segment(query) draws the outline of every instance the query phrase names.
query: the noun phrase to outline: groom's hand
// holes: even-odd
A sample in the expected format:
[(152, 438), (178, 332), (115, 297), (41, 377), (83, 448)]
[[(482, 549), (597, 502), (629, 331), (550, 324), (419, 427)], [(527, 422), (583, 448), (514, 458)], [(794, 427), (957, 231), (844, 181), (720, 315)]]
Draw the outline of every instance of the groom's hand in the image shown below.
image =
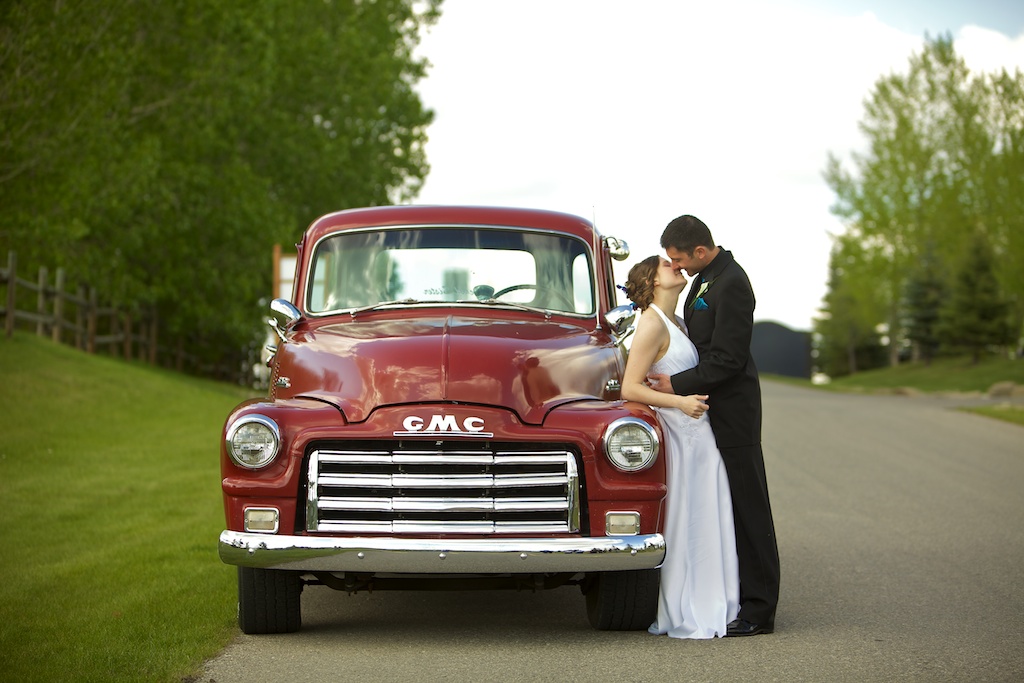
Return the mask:
[(674, 393), (671, 383), (670, 377), (666, 374), (653, 373), (648, 375), (647, 376), (647, 382), (650, 387), (658, 391), (665, 393)]

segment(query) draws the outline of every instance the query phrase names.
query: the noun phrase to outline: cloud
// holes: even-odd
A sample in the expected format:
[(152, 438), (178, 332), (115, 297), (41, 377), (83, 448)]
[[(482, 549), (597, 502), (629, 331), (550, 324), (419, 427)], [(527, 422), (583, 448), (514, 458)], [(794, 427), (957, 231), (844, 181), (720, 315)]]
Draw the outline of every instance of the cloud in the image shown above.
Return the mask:
[(1024, 71), (1024, 32), (1015, 38), (1011, 38), (997, 31), (975, 26), (965, 26), (957, 35), (954, 42), (955, 48), (971, 70), (976, 72), (995, 73), (1005, 68), (1010, 74), (1016, 69)]
[[(616, 269), (622, 280), (632, 263), (659, 251), (659, 235), (666, 222), (683, 213), (699, 215), (749, 272), (758, 300), (757, 317), (808, 330), (825, 293), (830, 238), (843, 227), (828, 211), (834, 198), (821, 176), (829, 151), (845, 157), (863, 145), (858, 128), (865, 99), (880, 76), (905, 69), (911, 54), (923, 48), (923, 38), (887, 26), (870, 13), (844, 17), (819, 10), (754, 2), (704, 3), (653, 1), (628, 4), (603, 0), (520, 1), (509, 3), (446, 0), (441, 20), (425, 38), (421, 50), (434, 65), (419, 89), (426, 104), (437, 112), (426, 151), (432, 167), (419, 203), (498, 204), (556, 209), (595, 219), (602, 232), (627, 239), (634, 255)], [(1024, 36), (1014, 41), (996, 32), (967, 26), (956, 39), (970, 66), (1021, 63)]]

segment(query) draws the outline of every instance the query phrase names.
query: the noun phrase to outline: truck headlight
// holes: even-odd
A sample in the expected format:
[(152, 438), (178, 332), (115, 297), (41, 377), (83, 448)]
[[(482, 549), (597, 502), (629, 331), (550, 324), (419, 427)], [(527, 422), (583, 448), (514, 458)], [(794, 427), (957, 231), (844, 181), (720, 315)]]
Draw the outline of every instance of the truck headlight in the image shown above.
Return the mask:
[(226, 436), (226, 448), (231, 459), (240, 466), (249, 469), (257, 469), (267, 466), (276, 456), (280, 447), (280, 431), (278, 425), (271, 419), (262, 415), (254, 414), (243, 417), (231, 425)]
[(605, 454), (613, 465), (620, 470), (630, 472), (640, 471), (649, 468), (656, 460), (659, 448), (659, 441), (656, 431), (650, 424), (636, 417), (624, 417), (613, 422), (606, 430), (603, 439)]

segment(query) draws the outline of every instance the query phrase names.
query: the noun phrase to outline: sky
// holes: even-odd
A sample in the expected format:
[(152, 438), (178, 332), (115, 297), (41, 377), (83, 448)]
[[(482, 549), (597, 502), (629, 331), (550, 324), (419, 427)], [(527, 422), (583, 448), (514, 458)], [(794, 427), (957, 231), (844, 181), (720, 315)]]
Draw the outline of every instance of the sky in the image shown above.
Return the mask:
[(571, 213), (593, 220), (602, 234), (623, 238), (632, 249), (630, 259), (616, 264), (616, 280), (624, 284), (630, 265), (661, 252), (660, 232), (676, 215), (691, 214), (706, 222), (719, 246), (731, 250), (752, 281), (757, 302), (754, 321), (773, 321), (798, 330), (811, 330), (825, 294), (831, 238), (845, 228), (829, 209), (836, 198), (822, 177), (829, 152), (845, 160), (865, 145), (858, 128), (865, 102), (878, 78), (907, 70), (910, 57), (922, 50), (926, 36), (953, 35), (955, 49), (974, 73), (1024, 69), (1024, 2), (990, 1), (727, 0), (713, 3), (673, 0), (444, 0), (440, 21), (425, 33), (418, 52), (432, 64), (417, 88), (425, 105), (436, 113), (425, 150), (431, 170), (415, 203), (537, 207)]

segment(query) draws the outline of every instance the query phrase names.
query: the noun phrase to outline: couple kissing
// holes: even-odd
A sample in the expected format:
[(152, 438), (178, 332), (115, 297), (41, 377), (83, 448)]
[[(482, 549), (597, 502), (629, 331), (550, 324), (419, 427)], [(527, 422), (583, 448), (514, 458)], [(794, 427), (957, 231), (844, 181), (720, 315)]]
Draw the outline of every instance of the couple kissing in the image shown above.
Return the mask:
[[(648, 631), (673, 637), (702, 639), (772, 633), (779, 594), (779, 561), (761, 446), (761, 397), (758, 373), (750, 353), (755, 298), (748, 277), (730, 252), (716, 245), (706, 224), (690, 214), (671, 220), (660, 237), (665, 256), (652, 256), (631, 267), (624, 292), (641, 311), (625, 368), (621, 394), (624, 399), (649, 404), (656, 412), (664, 434), (668, 488), (665, 531), (667, 549), (662, 569), (657, 618)], [(692, 280), (683, 300), (679, 298), (688, 283), (687, 276)], [(682, 317), (675, 311), (682, 304)]]

